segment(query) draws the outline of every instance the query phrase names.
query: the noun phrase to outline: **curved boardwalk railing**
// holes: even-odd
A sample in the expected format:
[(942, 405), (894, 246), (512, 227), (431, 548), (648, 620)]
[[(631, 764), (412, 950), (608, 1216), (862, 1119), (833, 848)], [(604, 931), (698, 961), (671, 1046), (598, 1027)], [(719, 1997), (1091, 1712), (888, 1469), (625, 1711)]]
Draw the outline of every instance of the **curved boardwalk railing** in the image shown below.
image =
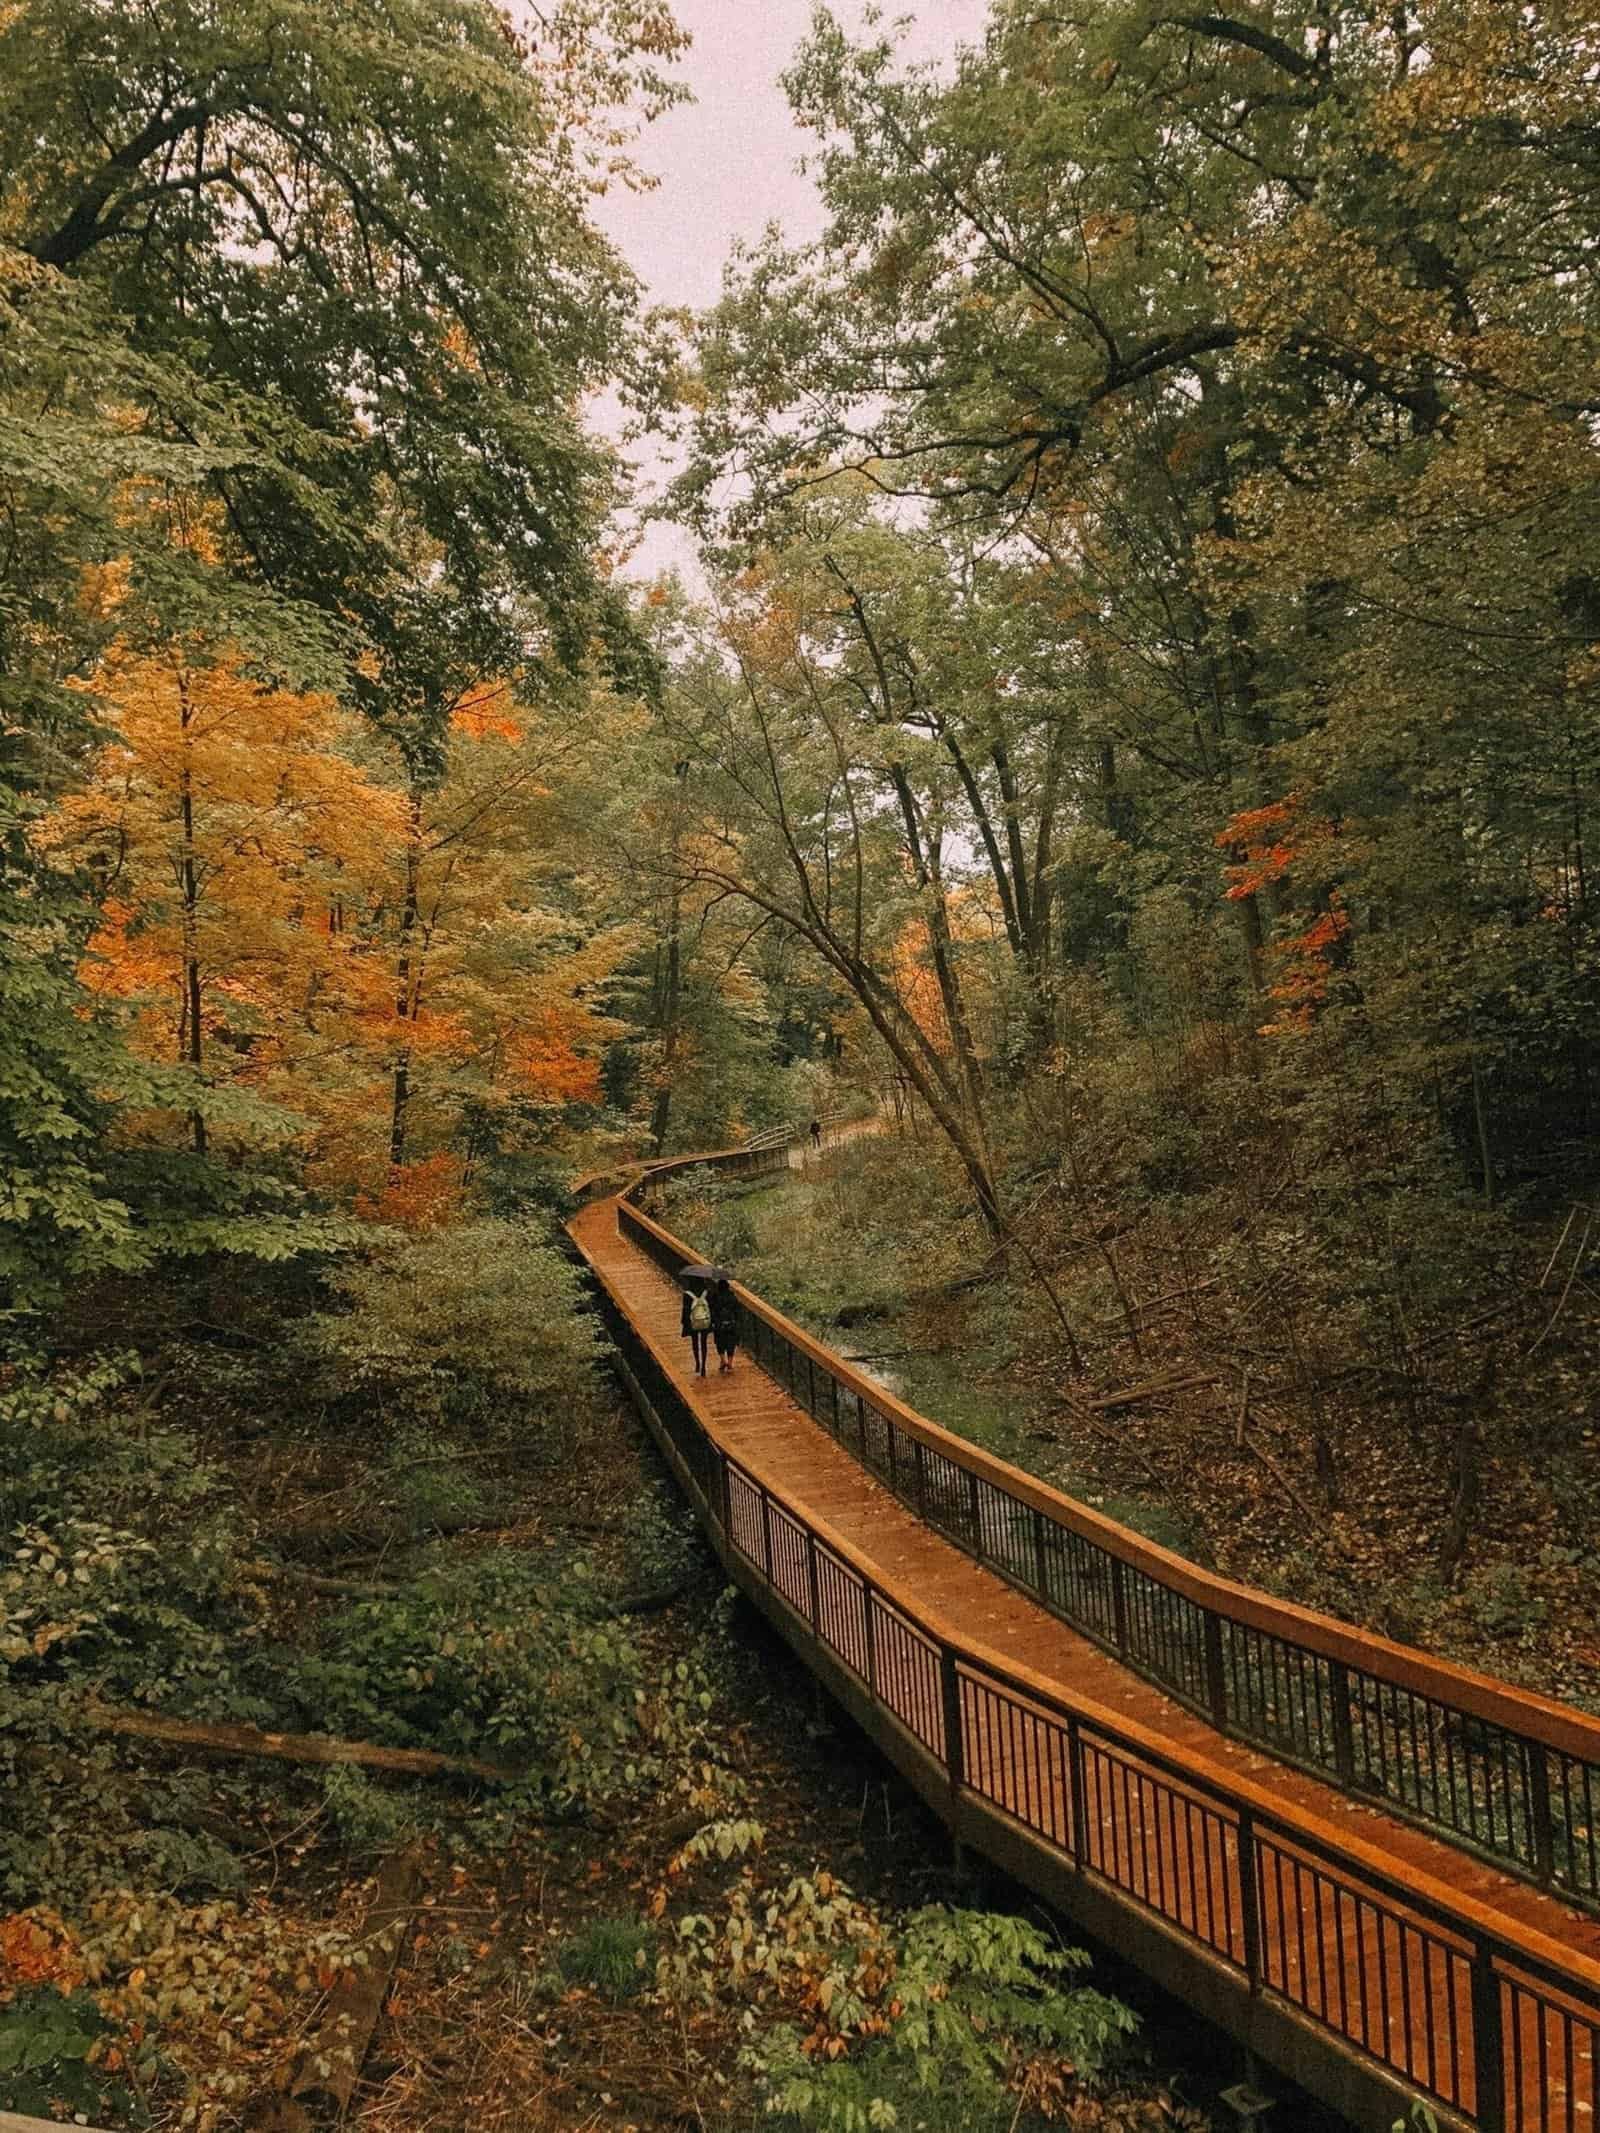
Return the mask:
[[(653, 1413), (721, 1541), (909, 1745), (941, 1772), (958, 1829), (963, 1809), (986, 1814), (1027, 1840), (1021, 1861), (985, 1845), (1050, 1895), (1050, 1866), (1156, 1918), (1235, 1978), (1250, 2002), (1279, 2009), (1464, 2123), (1495, 2133), (1576, 2133), (1595, 2124), (1600, 2033), (1600, 1965), (1288, 1802), (1191, 1758), (1150, 1728), (1060, 1694), (1058, 1687), (943, 1625), (914, 1595), (886, 1590), (869, 1563), (799, 1502), (783, 1500), (718, 1444), (604, 1282), (601, 1306), (637, 1394)], [(918, 1417), (746, 1290), (738, 1290), (745, 1345), (796, 1401), (904, 1504), (940, 1534), (1216, 1726), (1495, 1859), (1571, 1902), (1596, 1899), (1596, 1854), (1588, 1804), (1600, 1793), (1600, 1726), (1582, 1715), (1207, 1574)], [(676, 1163), (654, 1166), (616, 1205), (621, 1234), (671, 1276), (697, 1255), (632, 1202)], [(1342, 2101), (1338, 2083), (1319, 2082), (1291, 2036), (1276, 2059)], [(766, 1156), (690, 1158), (738, 1173), (767, 1166)]]

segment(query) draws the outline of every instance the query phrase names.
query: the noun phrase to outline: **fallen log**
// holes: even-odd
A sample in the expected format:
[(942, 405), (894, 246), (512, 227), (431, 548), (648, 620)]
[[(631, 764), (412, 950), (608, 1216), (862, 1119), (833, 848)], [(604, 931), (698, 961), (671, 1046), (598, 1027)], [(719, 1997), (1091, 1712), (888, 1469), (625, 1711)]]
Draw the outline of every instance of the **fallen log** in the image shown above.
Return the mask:
[(1086, 1404), (1091, 1410), (1103, 1413), (1146, 1400), (1212, 1385), (1217, 1382), (1216, 1373), (1199, 1373), (1149, 1381), (1089, 1400)]
[(346, 2116), (391, 1982), (420, 1879), (417, 1856), (406, 1851), (385, 1863), (359, 1939), (369, 1958), (363, 1967), (344, 1969), (330, 1993), (321, 2027), (306, 2049), (287, 2087), (291, 2102), (318, 2116)]
[(321, 1766), (355, 1765), (401, 1776), (470, 1778), (500, 1784), (519, 1783), (523, 1773), (474, 1758), (350, 1741), (326, 1735), (273, 1733), (242, 1725), (207, 1725), (91, 1703), (84, 1708), (83, 1717), (96, 1730), (121, 1737), (147, 1740), (199, 1754), (234, 1759), (262, 1758)]
[(249, 1575), (269, 1581), (293, 1583), (317, 1594), (333, 1597), (357, 1599), (390, 1599), (399, 1597), (406, 1588), (396, 1583), (364, 1581), (327, 1576), (297, 1566), (257, 1563), (249, 1566)]

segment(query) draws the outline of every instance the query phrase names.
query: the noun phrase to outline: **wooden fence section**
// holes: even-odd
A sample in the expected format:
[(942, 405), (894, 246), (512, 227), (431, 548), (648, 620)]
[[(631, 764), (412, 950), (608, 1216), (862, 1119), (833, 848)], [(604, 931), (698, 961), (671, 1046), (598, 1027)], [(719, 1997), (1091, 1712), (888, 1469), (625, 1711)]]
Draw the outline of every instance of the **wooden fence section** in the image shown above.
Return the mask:
[(707, 1400), (681, 1371), (666, 1281), (694, 1254), (624, 1198), (594, 1204), (574, 1226), (631, 1389), (694, 1498), (726, 1565), (952, 1826), (1362, 2125), (1386, 2130), (1410, 2096), (1487, 2133), (1576, 2133), (1595, 2124), (1600, 1964), (1583, 1953), (1555, 1891), (1590, 1837), (1569, 1791), (1547, 1787), (1541, 1825), (1530, 1746), (1557, 1770), (1566, 1758), (1593, 1782), (1597, 1729), (1578, 1715), (1210, 1577), (918, 1418), (749, 1293), (739, 1291), (746, 1341), (773, 1381), (931, 1530), (1218, 1726), (1339, 1782), (1378, 1771), (1385, 1802), (1543, 1879), (1553, 1893), (1501, 1909), (1452, 1887), (1447, 1863), (1431, 1872), (1273, 1790), (1271, 1771), (1248, 1778), (988, 1647), (940, 1612), (940, 1592), (908, 1589), (840, 1536), (800, 1493), (774, 1490), (718, 1440)]

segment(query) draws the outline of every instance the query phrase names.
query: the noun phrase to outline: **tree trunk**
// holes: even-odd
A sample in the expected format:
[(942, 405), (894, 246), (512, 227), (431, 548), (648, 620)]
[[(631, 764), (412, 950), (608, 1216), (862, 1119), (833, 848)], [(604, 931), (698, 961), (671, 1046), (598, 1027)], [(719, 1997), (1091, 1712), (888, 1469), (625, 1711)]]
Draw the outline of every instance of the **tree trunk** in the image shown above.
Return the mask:
[[(199, 1074), (203, 1065), (202, 988), (198, 944), (199, 886), (195, 844), (192, 765), (189, 740), (192, 712), (186, 677), (180, 674), (179, 687), (182, 770), (180, 774), (181, 847), (179, 872), (182, 903), (183, 966), (180, 1053)], [(207, 1154), (207, 1138), (204, 1117), (197, 1107), (190, 1115), (193, 1150), (200, 1156)]]
[[(421, 821), (421, 797), (414, 785), (409, 800), (410, 826), (396, 976), (395, 1016), (402, 1025), (415, 1019), (420, 999), (420, 973), (414, 973), (417, 929), (420, 911)], [(393, 1072), (389, 1160), (391, 1169), (398, 1169), (404, 1158), (411, 1087), (411, 1045), (402, 1041)]]
[(164, 1718), (152, 1713), (92, 1704), (82, 1714), (92, 1729), (121, 1737), (141, 1739), (194, 1754), (229, 1759), (267, 1759), (322, 1766), (357, 1765), (397, 1775), (469, 1777), (495, 1783), (514, 1784), (524, 1774), (477, 1758), (349, 1741), (329, 1736), (273, 1733), (242, 1725), (206, 1725)]
[(660, 1077), (653, 1106), (650, 1130), (652, 1154), (659, 1156), (665, 1151), (673, 1094), (673, 1076), (676, 1069), (680, 1044), (681, 972), (681, 893), (677, 878), (673, 881), (666, 949), (666, 971), (658, 1005), (657, 1027), (662, 1033)]

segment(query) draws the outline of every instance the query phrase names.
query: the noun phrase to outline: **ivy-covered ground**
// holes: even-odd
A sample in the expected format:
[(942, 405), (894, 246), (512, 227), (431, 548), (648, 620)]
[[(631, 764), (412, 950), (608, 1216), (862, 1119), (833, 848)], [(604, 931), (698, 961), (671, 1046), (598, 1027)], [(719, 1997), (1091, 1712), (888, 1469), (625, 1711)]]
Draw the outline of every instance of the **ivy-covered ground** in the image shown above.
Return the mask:
[[(337, 2089), (375, 2133), (470, 2125), (484, 2133), (888, 2126), (940, 2132), (1205, 2127), (1204, 2099), (1236, 2070), (1225, 2055), (1176, 2079), (1158, 2009), (1143, 2015), (1021, 1898), (953, 1880), (941, 1835), (849, 1729), (817, 1708), (785, 1654), (721, 1583), (648, 1448), (595, 1365), (595, 1336), (569, 1268), (528, 1228), (488, 1222), (383, 1245), (335, 1281), (289, 1270), (97, 1299), (52, 1364), (8, 1365), (0, 1392), (0, 2106), (114, 2127), (303, 2133), (337, 2115)], [(338, 1737), (366, 1759), (332, 1765), (237, 1751), (243, 1729)], [(378, 1931), (373, 1904), (397, 1873), (405, 1891), (399, 1933)], [(408, 1750), (451, 1759), (424, 1779), (389, 1767)], [(213, 1729), (206, 1752), (158, 1737), (177, 1723)], [(379, 2005), (329, 2032), (380, 1975)]]

